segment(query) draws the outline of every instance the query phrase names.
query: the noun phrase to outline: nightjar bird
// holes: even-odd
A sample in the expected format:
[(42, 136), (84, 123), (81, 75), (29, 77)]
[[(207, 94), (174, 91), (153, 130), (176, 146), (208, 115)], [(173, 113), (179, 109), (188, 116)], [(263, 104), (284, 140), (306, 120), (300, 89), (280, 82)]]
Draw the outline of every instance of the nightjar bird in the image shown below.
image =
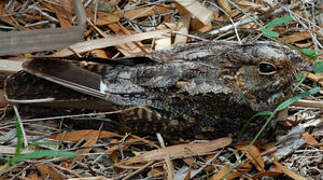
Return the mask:
[[(298, 52), (280, 44), (272, 42), (256, 42), (252, 44), (241, 45), (236, 42), (214, 41), (187, 44), (157, 51), (147, 54), (130, 57), (124, 57), (111, 60), (105, 60), (103, 76), (89, 70), (95, 66), (89, 65), (77, 66), (73, 63), (55, 58), (32, 58), (24, 63), (23, 67), (26, 72), (38, 77), (55, 83), (65, 87), (97, 98), (107, 103), (103, 107), (108, 107), (112, 110), (123, 110), (115, 120), (118, 124), (118, 129), (122, 131), (142, 135), (152, 134), (159, 132), (167, 138), (194, 138), (211, 139), (237, 133), (249, 118), (258, 111), (272, 110), (279, 104), (293, 95), (291, 88), (294, 81), (296, 72), (309, 66)], [(13, 95), (14, 77), (7, 81), (7, 94), (8, 98), (14, 99)], [(254, 131), (264, 123), (263, 119), (257, 119), (250, 124), (250, 128)]]

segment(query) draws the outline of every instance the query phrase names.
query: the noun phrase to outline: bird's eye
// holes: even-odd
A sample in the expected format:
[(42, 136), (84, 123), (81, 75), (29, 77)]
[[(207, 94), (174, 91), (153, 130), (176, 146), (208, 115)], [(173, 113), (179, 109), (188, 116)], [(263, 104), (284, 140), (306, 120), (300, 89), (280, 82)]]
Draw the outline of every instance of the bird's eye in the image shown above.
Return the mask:
[(258, 70), (260, 74), (265, 75), (269, 75), (274, 74), (277, 70), (275, 66), (274, 65), (267, 62), (261, 62), (258, 67)]

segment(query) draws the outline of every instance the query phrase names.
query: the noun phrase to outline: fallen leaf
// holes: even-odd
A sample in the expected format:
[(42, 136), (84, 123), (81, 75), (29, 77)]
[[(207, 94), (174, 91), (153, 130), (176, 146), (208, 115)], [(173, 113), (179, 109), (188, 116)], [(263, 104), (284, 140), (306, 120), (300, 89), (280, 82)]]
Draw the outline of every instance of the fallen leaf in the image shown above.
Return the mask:
[(302, 138), (305, 139), (307, 144), (313, 146), (318, 146), (319, 145), (318, 141), (307, 132), (304, 133)]
[(294, 172), (290, 170), (282, 165), (276, 160), (274, 160), (274, 163), (277, 169), (288, 176), (294, 179), (295, 180), (307, 180), (303, 177), (302, 177)]
[[(230, 168), (231, 167), (227, 165), (225, 166), (219, 171), (213, 175), (210, 179), (211, 180), (218, 180), (222, 179), (227, 172)], [(227, 175), (225, 179), (228, 180), (233, 179), (237, 177), (241, 176), (241, 173), (235, 172), (233, 171), (229, 173), (228, 176)]]
[(182, 144), (170, 146), (163, 149), (159, 149), (143, 153), (143, 154), (130, 158), (119, 163), (117, 164), (119, 165), (123, 164), (125, 165), (142, 162), (148, 162), (156, 160), (163, 160), (167, 154), (169, 156), (171, 160), (185, 157), (198, 156), (208, 154), (213, 152), (214, 150), (225, 147), (232, 143), (232, 139), (230, 138), (221, 138), (219, 139), (218, 139), (206, 142), (195, 142), (187, 144)]
[[(51, 139), (57, 140), (70, 141), (74, 142), (84, 138), (85, 139), (89, 139), (87, 138), (94, 136), (92, 135), (97, 134), (98, 130), (74, 130), (76, 131), (66, 132), (65, 132), (48, 137)], [(116, 137), (120, 137), (121, 138), (122, 136), (118, 134), (107, 131), (102, 131), (100, 134), (99, 139), (104, 138)]]
[(292, 43), (304, 40), (311, 38), (310, 34), (307, 32), (298, 32), (294, 33), (290, 35), (283, 36), (282, 39), (286, 41), (288, 43)]
[[(254, 164), (258, 171), (264, 171), (264, 162), (263, 160), (260, 152), (256, 146), (252, 145), (249, 149), (247, 153), (246, 154), (247, 158)], [(248, 146), (248, 144), (244, 144), (242, 145), (236, 145), (236, 148), (242, 151), (245, 151)]]
[(43, 164), (39, 164), (38, 163), (37, 168), (40, 173), (42, 177), (42, 179), (47, 179), (49, 175), (50, 179), (59, 180), (63, 179), (57, 172), (47, 165)]

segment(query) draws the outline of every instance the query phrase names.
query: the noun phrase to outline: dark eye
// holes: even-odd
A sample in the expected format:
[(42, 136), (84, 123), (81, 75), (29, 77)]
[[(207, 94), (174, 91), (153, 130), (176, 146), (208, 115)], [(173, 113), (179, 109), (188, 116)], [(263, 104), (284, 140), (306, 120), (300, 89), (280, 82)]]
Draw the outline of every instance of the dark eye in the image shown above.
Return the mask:
[(268, 75), (273, 74), (275, 73), (277, 69), (276, 68), (275, 66), (269, 63), (263, 62), (261, 63), (260, 63), (258, 69), (260, 74)]

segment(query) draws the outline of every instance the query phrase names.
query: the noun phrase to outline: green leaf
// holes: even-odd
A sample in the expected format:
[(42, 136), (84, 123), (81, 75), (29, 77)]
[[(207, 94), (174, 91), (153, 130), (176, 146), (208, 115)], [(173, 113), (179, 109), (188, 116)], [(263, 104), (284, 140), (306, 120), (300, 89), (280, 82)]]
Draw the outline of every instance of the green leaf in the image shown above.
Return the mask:
[(15, 154), (15, 155), (19, 155), (20, 154), (23, 147), (23, 140), (21, 128), (18, 120), (17, 116), (14, 117), (16, 130), (17, 144)]
[(78, 156), (78, 154), (73, 152), (60, 151), (50, 150), (38, 150), (40, 151), (36, 151), (29, 153), (28, 153), (14, 157), (12, 159), (13, 163), (20, 162), (18, 161), (23, 161), (32, 159), (47, 158), (59, 157), (68, 158), (73, 158)]
[(301, 73), (297, 73), (296, 78), (298, 81), (303, 79), (305, 76), (305, 74)]
[(259, 116), (268, 116), (272, 114), (274, 112), (268, 111), (263, 111), (259, 112), (254, 115), (249, 119), (248, 119), (242, 128), (242, 129), (239, 134), (238, 137), (241, 137), (245, 132), (250, 122), (250, 121)]
[(266, 35), (270, 37), (277, 38), (279, 37), (279, 34), (276, 32), (270, 30), (266, 28), (261, 28), (262, 32)]
[(293, 97), (285, 101), (278, 106), (275, 110), (276, 111), (280, 111), (286, 108), (295, 102), (303, 98), (316, 93), (320, 91), (320, 88), (318, 87), (311, 89), (310, 90)]
[(30, 142), (29, 147), (32, 146), (48, 145), (51, 146), (55, 146), (58, 144), (55, 142), (33, 142), (35, 143), (31, 143)]
[(262, 111), (260, 112), (259, 112), (252, 116), (251, 119), (253, 119), (259, 116), (269, 116), (274, 112), (268, 111)]
[(291, 21), (292, 20), (294, 19), (290, 16), (288, 14), (287, 16), (283, 16), (279, 18), (277, 18), (263, 26), (266, 28), (271, 27), (273, 27), (283, 23), (287, 23)]
[(308, 74), (309, 73), (303, 74), (305, 73), (297, 73), (296, 78), (298, 82), (297, 83), (293, 89), (292, 88), (293, 93), (303, 82), (306, 78)]
[(302, 48), (304, 49), (300, 49), (301, 53), (310, 58), (314, 60), (318, 57), (315, 55), (316, 51), (316, 50), (309, 49), (307, 48)]
[(316, 73), (323, 73), (323, 61), (316, 61), (315, 64), (313, 71)]

